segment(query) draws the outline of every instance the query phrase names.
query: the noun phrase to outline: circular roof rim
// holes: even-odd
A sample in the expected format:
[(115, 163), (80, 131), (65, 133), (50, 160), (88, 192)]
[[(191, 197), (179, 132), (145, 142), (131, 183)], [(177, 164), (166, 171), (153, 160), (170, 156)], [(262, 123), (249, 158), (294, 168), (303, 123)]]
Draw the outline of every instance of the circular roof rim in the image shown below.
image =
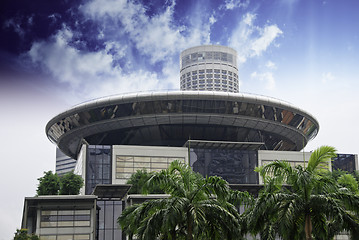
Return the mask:
[(249, 93), (245, 93), (241, 92), (240, 93), (209, 91), (183, 91), (177, 90), (175, 91), (150, 91), (127, 93), (113, 95), (92, 99), (76, 105), (58, 114), (51, 119), (46, 125), (45, 130), (46, 136), (48, 131), (51, 127), (54, 124), (60, 119), (83, 110), (104, 106), (112, 104), (121, 103), (132, 102), (129, 100), (143, 99), (162, 96), (166, 99), (175, 98), (181, 96), (192, 96), (192, 100), (193, 99), (199, 98), (199, 96), (204, 97), (208, 97), (204, 99), (214, 98), (212, 99), (226, 97), (226, 99), (231, 98), (236, 98), (252, 100), (248, 102), (267, 104), (273, 106), (277, 106), (282, 108), (286, 107), (286, 110), (293, 110), (304, 115), (306, 117), (314, 121), (317, 126), (319, 132), (319, 123), (317, 119), (312, 115), (308, 112), (286, 101), (277, 98), (261, 95)]
[(203, 45), (199, 45), (184, 49), (185, 50), (181, 51), (181, 56), (182, 54), (182, 53), (189, 52), (194, 49), (197, 48), (203, 48), (203, 49), (207, 47), (221, 48), (225, 48), (229, 49), (233, 51), (237, 54), (237, 51), (232, 47), (216, 44), (207, 44)]

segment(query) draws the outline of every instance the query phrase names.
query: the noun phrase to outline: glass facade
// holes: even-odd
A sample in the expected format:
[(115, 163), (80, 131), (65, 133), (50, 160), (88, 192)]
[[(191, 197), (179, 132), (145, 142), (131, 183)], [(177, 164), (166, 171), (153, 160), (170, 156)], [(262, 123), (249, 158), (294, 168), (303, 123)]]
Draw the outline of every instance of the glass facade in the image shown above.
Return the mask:
[(107, 200), (105, 201), (101, 200), (97, 201), (98, 209), (98, 217), (97, 238), (95, 239), (102, 240), (110, 240), (117, 239), (115, 240), (127, 239), (122, 234), (120, 227), (117, 222), (118, 217), (121, 215), (123, 208), (123, 201)]
[(226, 62), (231, 64), (236, 65), (236, 56), (230, 53), (225, 52), (213, 51), (201, 51), (193, 53), (182, 56), (181, 61), (181, 68), (183, 68), (190, 65), (194, 63), (209, 61), (214, 62), (212, 61), (217, 61)]
[[(48, 131), (48, 136), (56, 142), (66, 133), (85, 126), (91, 124), (109, 120), (131, 118), (136, 118), (155, 115), (170, 114), (178, 114), (177, 121), (181, 121), (181, 126), (190, 122), (195, 122), (200, 114), (211, 114), (222, 115), (236, 118), (241, 116), (266, 120), (274, 122), (273, 128), (279, 124), (293, 128), (302, 133), (309, 140), (316, 136), (318, 129), (318, 125), (310, 118), (300, 113), (273, 106), (262, 104), (244, 102), (232, 100), (202, 99), (192, 99), (164, 100), (159, 99), (151, 101), (137, 101), (84, 110), (64, 118), (51, 126)], [(159, 129), (167, 123), (160, 123), (153, 119), (153, 122), (137, 121), (142, 125), (137, 127), (128, 125), (128, 131), (132, 134), (144, 127), (149, 129), (154, 126), (161, 131), (154, 134), (158, 135), (160, 134), (167, 135)], [(104, 144), (102, 140), (112, 132), (104, 132), (97, 136), (89, 136), (85, 138), (90, 144), (97, 143)], [(254, 129), (243, 128), (242, 132), (238, 133), (240, 137), (231, 139), (231, 141), (243, 141), (243, 139), (250, 138), (249, 133), (258, 130)], [(106, 144), (125, 144), (131, 141), (131, 134), (125, 138), (115, 137), (112, 142)], [(266, 133), (272, 137), (266, 139), (279, 139), (278, 143), (283, 140), (289, 140), (277, 134)], [(300, 146), (283, 148), (277, 150), (300, 150)], [(219, 122), (217, 128), (225, 128), (234, 124), (232, 122), (227, 125)], [(266, 149), (272, 150), (276, 144), (269, 144), (265, 141)], [(192, 126), (208, 128), (208, 125), (198, 124)], [(188, 135), (186, 135), (182, 142), (188, 140)], [(179, 132), (183, 130), (179, 128), (173, 130)], [(165, 145), (171, 145), (171, 141), (167, 141)], [(226, 140), (218, 138), (218, 142)], [(189, 131), (195, 131), (194, 128)], [(188, 116), (183, 114), (189, 114)]]
[(49, 228), (70, 227), (89, 227), (90, 225), (91, 218), (91, 214), (90, 210), (42, 210), (41, 212), (40, 227), (43, 228)]
[(239, 92), (239, 85), (237, 63), (237, 54), (235, 50), (224, 46), (213, 45), (211, 46), (199, 46), (185, 50), (181, 53), (180, 80), (180, 89), (183, 90), (210, 91), (233, 92)]
[(184, 158), (165, 157), (133, 156), (116, 156), (116, 179), (129, 179), (133, 173), (139, 170), (145, 169), (150, 172), (155, 171), (155, 172), (160, 171), (164, 169), (167, 169), (171, 162), (175, 160), (180, 160), (184, 161)]
[(332, 169), (334, 170), (338, 170), (338, 169), (346, 171), (351, 173), (352, 172), (353, 172), (358, 169), (356, 169), (355, 159), (355, 155), (353, 154), (337, 154), (337, 158), (333, 158), (332, 165)]
[(258, 158), (257, 151), (240, 150), (230, 149), (201, 149), (191, 148), (190, 155), (190, 164), (193, 170), (200, 173), (204, 176), (220, 176), (231, 184), (258, 184), (259, 182), (258, 173), (253, 170), (257, 167), (258, 162)]
[[(91, 210), (72, 209), (64, 210), (66, 209), (58, 210), (50, 209), (52, 210), (41, 210), (40, 221), (40, 228), (44, 229), (46, 228), (51, 229), (55, 229), (51, 232), (58, 232), (55, 234), (52, 233), (48, 234), (40, 234), (40, 239), (45, 240), (90, 240), (91, 228)], [(88, 233), (86, 233), (86, 227), (88, 227), (87, 230)], [(40, 231), (41, 233), (46, 231)]]
[(87, 149), (86, 172), (85, 194), (91, 194), (93, 190), (97, 184), (112, 184), (112, 159), (111, 146), (99, 145), (89, 145)]

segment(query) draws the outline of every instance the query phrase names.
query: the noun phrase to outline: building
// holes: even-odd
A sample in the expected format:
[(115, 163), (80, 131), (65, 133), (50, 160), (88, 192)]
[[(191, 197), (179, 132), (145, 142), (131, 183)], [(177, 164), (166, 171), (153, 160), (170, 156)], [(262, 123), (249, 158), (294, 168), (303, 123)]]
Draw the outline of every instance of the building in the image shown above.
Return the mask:
[(55, 172), (60, 176), (61, 176), (69, 172), (73, 171), (76, 165), (76, 160), (70, 157), (65, 154), (58, 148), (56, 148), (56, 165)]
[[(285, 159), (295, 165), (309, 159), (310, 153), (299, 152), (319, 132), (319, 123), (311, 114), (287, 102), (273, 98), (249, 94), (239, 93), (238, 74), (235, 49), (219, 46), (201, 46), (188, 49), (181, 53), (181, 91), (149, 92), (144, 93), (124, 94), (97, 99), (80, 104), (59, 114), (49, 121), (46, 127), (47, 136), (67, 156), (76, 160), (75, 172), (83, 177), (85, 185), (81, 191), (82, 195), (77, 197), (79, 202), (87, 200), (87, 196), (92, 196), (98, 209), (97, 216), (91, 226), (97, 226), (95, 231), (85, 239), (118, 239), (123, 236), (115, 229), (116, 221), (125, 204), (123, 197), (128, 189), (125, 183), (133, 173), (144, 168), (150, 171), (159, 171), (167, 168), (170, 163), (176, 159), (189, 163), (193, 170), (206, 176), (215, 175), (221, 176), (235, 188), (255, 193), (263, 182), (253, 168), (271, 161)], [(342, 155), (338, 157), (339, 165), (334, 161), (333, 165), (339, 168), (345, 166), (348, 171), (358, 169), (356, 155)], [(35, 226), (30, 224), (41, 217), (41, 211), (32, 214), (33, 218), (26, 218), (31, 208), (25, 207), (23, 227), (31, 226), (32, 231), (42, 235), (41, 221)], [(50, 239), (75, 238), (58, 232), (58, 236)], [(29, 206), (37, 199), (27, 199), (24, 205)], [(54, 236), (48, 230), (42, 237)], [(76, 205), (66, 206), (72, 211), (76, 210)], [(45, 200), (36, 207), (48, 204)], [(134, 196), (128, 199), (141, 199)]]
[(239, 87), (237, 63), (237, 54), (235, 50), (228, 47), (216, 45), (205, 45), (190, 48), (183, 51), (180, 56), (180, 89), (184, 91), (187, 90), (198, 90), (232, 92), (239, 92)]

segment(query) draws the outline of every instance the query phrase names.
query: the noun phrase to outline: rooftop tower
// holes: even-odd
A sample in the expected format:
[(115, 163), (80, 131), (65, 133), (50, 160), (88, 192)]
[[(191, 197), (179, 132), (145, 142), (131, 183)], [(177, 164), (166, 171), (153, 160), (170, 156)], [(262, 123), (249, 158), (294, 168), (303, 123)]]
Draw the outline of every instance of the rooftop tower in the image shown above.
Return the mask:
[(204, 45), (202, 46), (193, 47), (185, 50), (180, 54), (180, 89), (185, 91), (186, 90), (213, 91), (232, 92), (239, 93), (237, 61), (237, 52), (233, 49), (225, 46), (215, 45)]

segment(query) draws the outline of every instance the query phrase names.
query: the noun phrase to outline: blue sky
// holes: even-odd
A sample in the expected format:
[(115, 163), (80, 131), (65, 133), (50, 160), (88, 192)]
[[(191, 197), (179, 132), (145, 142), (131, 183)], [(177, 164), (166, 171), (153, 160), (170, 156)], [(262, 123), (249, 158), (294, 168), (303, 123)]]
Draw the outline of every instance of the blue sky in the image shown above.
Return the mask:
[(48, 140), (44, 132), (45, 125), (53, 116), (80, 102), (107, 95), (139, 91), (179, 89), (179, 53), (186, 48), (203, 44), (220, 44), (232, 47), (238, 51), (240, 91), (274, 97), (290, 102), (314, 115), (320, 123), (319, 135), (304, 149), (310, 151), (321, 145), (333, 145), (342, 153), (359, 153), (356, 139), (359, 134), (357, 106), (359, 102), (358, 90), (359, 62), (359, 2), (355, 0), (263, 0), (219, 1), (197, 0), (175, 1), (75, 0), (47, 1), (5, 0), (0, 3), (0, 126), (1, 133), (0, 154), (2, 161), (0, 187), (4, 196), (10, 196), (12, 200), (1, 198), (0, 239), (10, 239), (13, 233), (20, 225), (24, 196), (34, 196), (38, 179), (44, 171), (55, 169), (55, 148)]

